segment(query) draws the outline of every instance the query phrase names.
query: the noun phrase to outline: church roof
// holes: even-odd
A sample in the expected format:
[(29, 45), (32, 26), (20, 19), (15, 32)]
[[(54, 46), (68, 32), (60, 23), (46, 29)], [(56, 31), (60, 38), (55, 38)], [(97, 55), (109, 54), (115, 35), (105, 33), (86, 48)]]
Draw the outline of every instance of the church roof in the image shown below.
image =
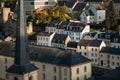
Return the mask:
[[(50, 64), (65, 66), (69, 67), (73, 66), (87, 63), (91, 62), (90, 60), (81, 55), (76, 52), (68, 50), (63, 50), (55, 48), (45, 47), (33, 46), (29, 46), (30, 60), (41, 62), (42, 62)], [(14, 57), (14, 44), (13, 44), (9, 42), (5, 43), (7, 42), (4, 42), (0, 43), (0, 55), (10, 57)], [(8, 47), (9, 45), (9, 49)]]

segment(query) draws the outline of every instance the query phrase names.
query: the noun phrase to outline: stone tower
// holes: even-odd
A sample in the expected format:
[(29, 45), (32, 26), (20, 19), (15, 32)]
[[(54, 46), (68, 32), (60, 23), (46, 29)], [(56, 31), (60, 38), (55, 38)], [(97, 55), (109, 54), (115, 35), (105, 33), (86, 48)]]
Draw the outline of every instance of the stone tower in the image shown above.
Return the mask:
[(19, 19), (17, 19), (16, 34), (16, 46), (15, 57), (14, 64), (10, 67), (7, 69), (6, 74), (7, 80), (37, 80), (37, 74), (38, 68), (32, 64), (30, 63), (29, 58), (28, 48), (27, 39), (26, 29), (25, 25), (24, 12), (24, 0), (18, 0), (18, 11), (17, 16), (18, 14), (17, 18)]

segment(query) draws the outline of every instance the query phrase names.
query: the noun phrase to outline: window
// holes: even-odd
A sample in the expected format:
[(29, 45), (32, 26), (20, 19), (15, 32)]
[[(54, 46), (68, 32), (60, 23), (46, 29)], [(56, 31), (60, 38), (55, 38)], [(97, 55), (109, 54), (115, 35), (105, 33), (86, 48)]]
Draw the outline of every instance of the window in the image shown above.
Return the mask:
[(43, 80), (45, 80), (45, 74), (43, 74)]
[(7, 63), (7, 58), (5, 58), (5, 63)]
[(34, 5), (34, 2), (31, 2), (31, 5)]
[(6, 71), (7, 70), (7, 66), (5, 66)]
[(93, 52), (93, 47), (92, 50)]
[(31, 76), (30, 75), (29, 80), (33, 80), (33, 77)]
[(85, 48), (86, 50), (86, 45)]
[(56, 73), (56, 67), (54, 67), (54, 73)]
[(101, 16), (99, 16), (99, 19), (101, 19)]
[(112, 59), (114, 59), (114, 56), (112, 56)]
[(92, 57), (94, 56), (93, 52), (92, 55), (91, 53)]
[(87, 67), (85, 65), (84, 70), (84, 72), (87, 72)]
[(79, 78), (78, 76), (76, 80), (79, 80)]
[(117, 63), (117, 66), (119, 66), (119, 63)]
[(81, 46), (78, 47), (81, 49)]
[(97, 51), (97, 48), (94, 50)]
[(45, 71), (45, 65), (43, 65), (43, 71)]
[(45, 2), (45, 5), (48, 5), (48, 2)]
[(54, 76), (54, 80), (56, 80), (56, 76)]
[(32, 11), (26, 11), (26, 15), (30, 15), (30, 12)]
[(64, 80), (67, 80), (67, 78), (64, 78)]
[(87, 78), (86, 74), (85, 76), (84, 74), (84, 80), (88, 79)]
[(18, 80), (18, 78), (16, 77), (14, 77), (14, 80)]
[(86, 56), (87, 55), (85, 51), (84, 55)]
[(116, 58), (119, 60), (119, 57)]
[(79, 68), (77, 68), (76, 73), (77, 74), (79, 74)]
[(64, 69), (64, 75), (67, 75), (67, 69)]
[(112, 62), (112, 65), (114, 65), (114, 62)]

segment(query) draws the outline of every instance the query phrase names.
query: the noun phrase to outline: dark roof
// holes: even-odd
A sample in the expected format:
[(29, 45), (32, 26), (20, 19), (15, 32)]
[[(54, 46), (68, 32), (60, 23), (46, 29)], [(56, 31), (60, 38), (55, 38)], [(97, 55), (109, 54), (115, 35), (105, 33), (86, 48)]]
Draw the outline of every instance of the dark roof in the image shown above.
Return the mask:
[(103, 40), (91, 40), (90, 44), (89, 45), (89, 46), (93, 46), (98, 47), (101, 45), (102, 41)]
[(92, 40), (88, 40), (82, 39), (81, 41), (80, 39), (79, 46), (88, 46), (90, 41)]
[(67, 47), (76, 48), (77, 48), (78, 42), (69, 42), (67, 45)]
[(58, 1), (58, 5), (60, 6), (64, 6), (65, 4), (68, 8), (72, 8), (76, 1), (77, 0), (68, 0), (64, 1)]
[(120, 67), (116, 69), (115, 69), (108, 73), (103, 74), (105, 75), (100, 76), (96, 76), (88, 80), (120, 80)]
[(73, 11), (82, 11), (85, 7), (87, 3), (83, 2), (78, 2), (80, 3), (77, 3), (73, 9)]
[(54, 33), (43, 32), (41, 32), (37, 35), (42, 36), (49, 36), (53, 34)]
[(34, 71), (38, 69), (35, 65), (29, 63), (24, 66), (21, 66), (14, 64), (9, 68), (8, 69), (6, 72), (10, 73), (21, 74), (23, 75), (24, 74), (28, 73), (32, 71)]
[(101, 45), (102, 41), (103, 40), (90, 40), (82, 39), (81, 41), (80, 39), (79, 46), (90, 46), (99, 47)]
[[(85, 63), (90, 62), (90, 60), (81, 55), (76, 52), (67, 50), (63, 50), (55, 48), (46, 47), (34, 46), (29, 46), (30, 60), (41, 62), (52, 64), (66, 66), (70, 67), (71, 66), (77, 65)], [(2, 42), (4, 43), (0, 43), (0, 55), (11, 57), (11, 56), (14, 57), (14, 51), (10, 50), (15, 46), (11, 43), (9, 42), (5, 43), (7, 42)], [(25, 73), (26, 72), (29, 72), (27, 71), (29, 68), (29, 67), (26, 66), (25, 70), (26, 69)], [(13, 69), (14, 69), (14, 67), (10, 67)], [(3, 52), (6, 50), (6, 53)], [(19, 71), (17, 67), (16, 69)], [(33, 66), (29, 66), (31, 67)], [(33, 68), (30, 68), (31, 69)], [(9, 70), (8, 71), (9, 73)]]
[(47, 24), (47, 27), (55, 27), (59, 25), (62, 21), (60, 20), (53, 20), (51, 23)]
[[(84, 2), (101, 2), (105, 0), (103, 0), (84, 0)], [(115, 3), (120, 3), (120, 0), (114, 0)]]
[(103, 39), (109, 39), (111, 42), (116, 43), (120, 43), (120, 33), (118, 32), (105, 32), (107, 33), (102, 33), (98, 34), (98, 38)]
[(120, 49), (119, 48), (109, 47), (102, 47), (101, 51), (99, 52), (104, 53), (111, 54), (120, 55)]
[(84, 0), (84, 2), (102, 2), (104, 0)]
[(68, 35), (64, 34), (55, 34), (52, 40), (52, 43), (55, 43), (64, 44), (66, 39), (67, 39)]
[(77, 32), (81, 32), (83, 30), (86, 25), (81, 23), (72, 22), (71, 21), (69, 25), (65, 30)]
[(68, 21), (63, 21), (59, 24), (60, 25), (56, 27), (59, 29), (64, 29), (71, 23)]

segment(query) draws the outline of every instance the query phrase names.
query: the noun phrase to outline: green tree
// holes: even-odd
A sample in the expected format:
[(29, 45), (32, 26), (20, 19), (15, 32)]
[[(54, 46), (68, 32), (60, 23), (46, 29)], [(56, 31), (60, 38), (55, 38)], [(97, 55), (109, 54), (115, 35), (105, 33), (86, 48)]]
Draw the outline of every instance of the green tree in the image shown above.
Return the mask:
[(103, 6), (106, 10), (106, 21), (105, 19), (106, 23), (105, 21), (107, 28), (107, 29), (111, 29), (109, 28), (113, 29), (117, 28), (116, 25), (117, 27), (118, 16), (116, 10), (114, 6), (114, 0), (109, 0), (103, 3), (105, 4)]

